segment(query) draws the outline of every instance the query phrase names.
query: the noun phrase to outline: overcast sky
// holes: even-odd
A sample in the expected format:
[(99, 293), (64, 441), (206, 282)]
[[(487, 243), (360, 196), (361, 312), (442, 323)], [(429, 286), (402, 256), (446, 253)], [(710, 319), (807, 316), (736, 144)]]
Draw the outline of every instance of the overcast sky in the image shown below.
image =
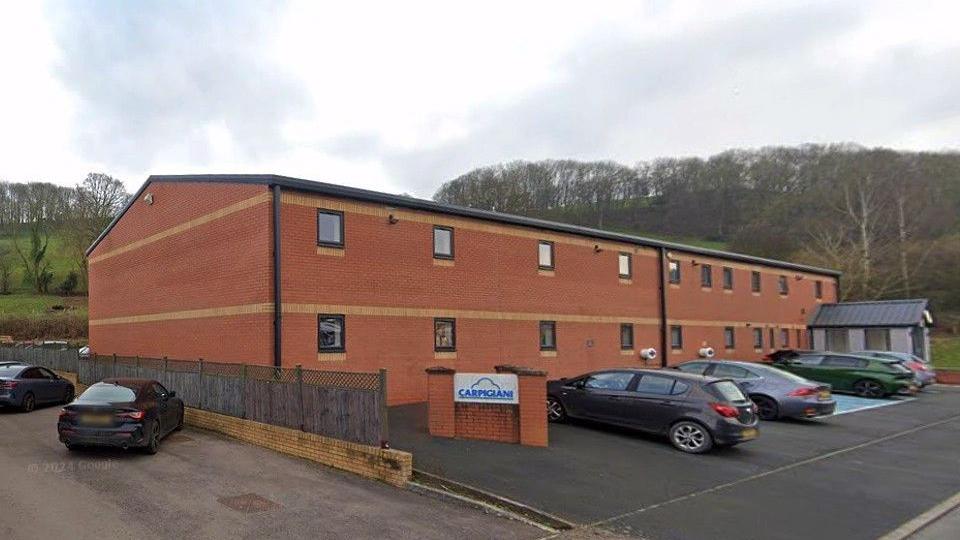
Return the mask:
[(483, 1), (329, 2), (71, 2), (0, 2), (0, 180), (41, 180), (70, 185), (96, 170), (120, 177), (133, 190), (151, 173), (275, 173), (429, 197), (441, 183), (478, 166), (518, 159), (610, 159), (629, 164), (659, 156), (709, 155), (729, 148), (845, 141), (910, 149), (960, 148), (960, 3), (945, 2), (723, 2)]

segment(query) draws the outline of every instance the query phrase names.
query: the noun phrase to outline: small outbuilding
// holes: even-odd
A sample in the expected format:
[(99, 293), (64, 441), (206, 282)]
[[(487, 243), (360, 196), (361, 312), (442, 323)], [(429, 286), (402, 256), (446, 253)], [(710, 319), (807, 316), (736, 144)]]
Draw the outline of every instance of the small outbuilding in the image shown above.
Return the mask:
[(901, 300), (833, 303), (820, 305), (811, 318), (809, 324), (814, 349), (841, 352), (868, 350), (882, 350), (911, 353), (930, 362), (929, 328), (934, 325), (927, 298)]

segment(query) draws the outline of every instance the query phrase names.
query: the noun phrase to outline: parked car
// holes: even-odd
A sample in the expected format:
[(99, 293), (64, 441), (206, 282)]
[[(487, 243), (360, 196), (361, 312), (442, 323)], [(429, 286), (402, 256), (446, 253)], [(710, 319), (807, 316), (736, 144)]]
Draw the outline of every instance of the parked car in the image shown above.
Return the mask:
[(674, 371), (638, 369), (618, 369), (592, 372), (570, 379), (563, 379), (548, 382), (548, 419), (552, 422), (559, 422), (569, 418), (578, 418), (633, 428), (652, 433), (667, 435), (673, 446), (684, 452), (697, 454), (706, 452), (715, 446), (728, 446), (751, 440), (758, 437), (756, 407), (732, 380), (714, 378)]
[(183, 426), (184, 404), (174, 391), (169, 391), (155, 380), (111, 378), (91, 386), (76, 399), (62, 410), (58, 422), (59, 439), (70, 451), (82, 446), (109, 446), (127, 448), (142, 447), (147, 453), (155, 454), (163, 437)]
[(805, 352), (792, 355), (784, 355), (772, 365), (808, 379), (830, 384), (835, 392), (851, 392), (862, 397), (881, 398), (891, 394), (905, 393), (912, 394), (917, 391), (913, 373), (899, 361), (893, 360), (829, 352)]
[(859, 351), (854, 354), (902, 361), (914, 374), (919, 386), (924, 387), (933, 384), (937, 382), (936, 372), (932, 367), (917, 356), (910, 353), (897, 352), (891, 351)]
[(0, 405), (20, 408), (23, 412), (31, 412), (38, 404), (63, 403), (69, 403), (74, 397), (74, 385), (69, 381), (59, 376), (46, 368), (20, 363), (2, 363), (0, 367)]
[(830, 385), (809, 380), (778, 368), (753, 362), (715, 359), (686, 362), (673, 367), (681, 371), (720, 378), (732, 378), (757, 406), (759, 417), (763, 420), (776, 420), (783, 417), (794, 418), (811, 418), (833, 414), (836, 408), (836, 402), (832, 397)]

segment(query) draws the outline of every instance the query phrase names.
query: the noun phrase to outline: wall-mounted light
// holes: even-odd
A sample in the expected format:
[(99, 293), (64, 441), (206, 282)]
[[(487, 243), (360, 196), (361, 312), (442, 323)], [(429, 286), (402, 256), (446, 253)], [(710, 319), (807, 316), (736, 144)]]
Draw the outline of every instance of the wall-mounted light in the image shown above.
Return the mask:
[(144, 197), (144, 202), (148, 205), (152, 205), (154, 202), (154, 197), (152, 193), (147, 193)]
[(691, 265), (694, 266), (698, 266), (700, 264), (696, 259), (692, 259), (691, 261)]
[(804, 278), (804, 276), (796, 273), (795, 278), (797, 281), (805, 279)]
[(593, 249), (595, 253), (599, 253), (603, 251), (599, 244), (595, 244)]
[(393, 214), (389, 214), (388, 219), (388, 223), (392, 225), (398, 223), (399, 219), (394, 216)]

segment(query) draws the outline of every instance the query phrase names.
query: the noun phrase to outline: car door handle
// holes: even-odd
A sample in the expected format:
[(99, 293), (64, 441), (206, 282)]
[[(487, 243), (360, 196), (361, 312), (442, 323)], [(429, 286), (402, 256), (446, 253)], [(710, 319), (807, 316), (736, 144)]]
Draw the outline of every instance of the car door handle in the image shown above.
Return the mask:
[(673, 406), (676, 404), (673, 402), (668, 400), (664, 400), (659, 403), (666, 406)]

